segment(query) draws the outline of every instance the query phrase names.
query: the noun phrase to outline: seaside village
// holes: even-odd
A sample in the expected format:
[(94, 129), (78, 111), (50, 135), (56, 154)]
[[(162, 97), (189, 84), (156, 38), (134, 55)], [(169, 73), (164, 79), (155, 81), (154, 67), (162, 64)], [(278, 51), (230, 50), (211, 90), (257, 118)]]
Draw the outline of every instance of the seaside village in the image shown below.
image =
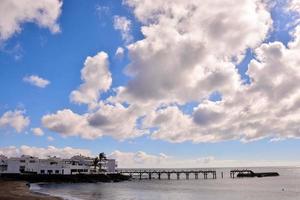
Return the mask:
[(49, 157), (45, 159), (40, 159), (37, 157), (23, 155), (20, 157), (11, 157), (9, 158), (3, 155), (0, 155), (0, 173), (13, 174), (46, 174), (50, 175), (54, 174), (59, 175), (88, 174), (111, 173), (115, 173), (117, 168), (117, 164), (115, 159), (107, 159), (104, 153), (100, 153), (98, 157), (95, 158), (87, 157), (80, 155), (74, 156), (69, 159), (63, 159), (56, 157)]

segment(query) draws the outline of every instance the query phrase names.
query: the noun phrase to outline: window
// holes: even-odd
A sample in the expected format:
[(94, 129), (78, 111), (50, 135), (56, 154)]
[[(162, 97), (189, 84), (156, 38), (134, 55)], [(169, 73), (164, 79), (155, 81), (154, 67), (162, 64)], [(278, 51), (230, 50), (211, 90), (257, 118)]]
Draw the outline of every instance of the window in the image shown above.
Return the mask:
[(20, 160), (21, 163), (25, 163), (25, 160)]
[(59, 170), (55, 170), (55, 174), (59, 174)]
[(3, 172), (7, 170), (7, 165), (0, 165), (0, 172)]
[(22, 173), (26, 172), (25, 171), (25, 166), (20, 166), (19, 171)]
[(45, 174), (45, 170), (41, 170), (40, 172), (41, 174)]
[(35, 163), (35, 160), (31, 160), (28, 162), (32, 163)]
[(48, 172), (47, 170), (48, 174), (52, 174), (53, 172), (53, 170), (48, 170)]

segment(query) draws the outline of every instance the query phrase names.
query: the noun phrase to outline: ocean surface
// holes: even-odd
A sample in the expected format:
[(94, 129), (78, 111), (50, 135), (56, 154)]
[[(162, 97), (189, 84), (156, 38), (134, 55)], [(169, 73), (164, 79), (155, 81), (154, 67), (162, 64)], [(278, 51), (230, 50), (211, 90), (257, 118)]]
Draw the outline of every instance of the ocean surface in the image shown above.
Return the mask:
[[(170, 177), (174, 180), (167, 180), (167, 176), (162, 176), (162, 180), (155, 179), (149, 180), (136, 180), (114, 183), (87, 183), (65, 184), (31, 184), (32, 191), (54, 196), (58, 196), (68, 200), (93, 200), (97, 199), (104, 200), (296, 200), (300, 199), (300, 168), (282, 167), (280, 168), (247, 168), (257, 172), (264, 172), (275, 171), (279, 173), (280, 177), (248, 178), (230, 178), (229, 169), (217, 169), (217, 179), (203, 179), (203, 176), (199, 175), (199, 180), (194, 180), (192, 173), (189, 180), (185, 180), (185, 176), (181, 175), (181, 180), (176, 180), (176, 176)], [(221, 178), (221, 172), (224, 172), (224, 179)]]

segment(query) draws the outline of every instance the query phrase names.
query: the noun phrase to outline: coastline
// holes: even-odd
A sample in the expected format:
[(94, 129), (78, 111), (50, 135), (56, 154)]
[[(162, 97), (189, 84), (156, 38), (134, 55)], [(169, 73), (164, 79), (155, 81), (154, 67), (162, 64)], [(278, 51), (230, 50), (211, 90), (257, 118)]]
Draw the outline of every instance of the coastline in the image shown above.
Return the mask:
[(21, 200), (25, 199), (28, 200), (62, 200), (62, 198), (45, 195), (33, 192), (32, 193), (27, 185), (27, 182), (23, 181), (6, 181), (0, 180), (0, 199), (7, 200)]

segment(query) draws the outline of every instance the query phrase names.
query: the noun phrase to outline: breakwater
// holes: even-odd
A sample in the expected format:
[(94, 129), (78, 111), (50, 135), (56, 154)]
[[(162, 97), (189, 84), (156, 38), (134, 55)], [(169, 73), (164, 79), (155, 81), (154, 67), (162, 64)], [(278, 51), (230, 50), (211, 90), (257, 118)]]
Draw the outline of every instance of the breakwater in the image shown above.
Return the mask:
[(85, 183), (106, 182), (116, 182), (128, 180), (130, 179), (130, 177), (119, 173), (112, 173), (110, 174), (81, 174), (71, 175), (51, 174), (53, 175), (41, 174), (0, 174), (0, 179), (3, 180), (25, 181), (32, 183), (42, 182), (46, 182), (67, 183), (82, 183), (87, 182)]
[(236, 178), (237, 177), (239, 178), (248, 177), (266, 177), (275, 176), (279, 176), (279, 173), (277, 172), (262, 172), (256, 173), (251, 170), (247, 169), (234, 169), (236, 170), (231, 170), (230, 172), (230, 176), (231, 178), (235, 178), (235, 174), (237, 174)]

